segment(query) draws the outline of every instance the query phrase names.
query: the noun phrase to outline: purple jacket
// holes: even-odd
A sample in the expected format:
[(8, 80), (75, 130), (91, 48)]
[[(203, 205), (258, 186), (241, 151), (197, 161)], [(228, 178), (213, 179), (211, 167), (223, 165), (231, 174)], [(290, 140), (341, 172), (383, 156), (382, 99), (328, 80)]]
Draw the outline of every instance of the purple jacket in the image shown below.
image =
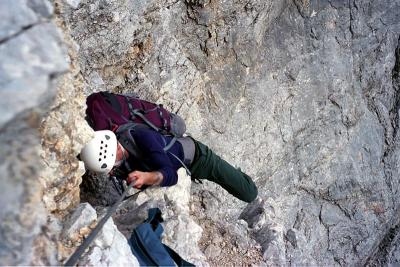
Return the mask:
[[(179, 161), (170, 154), (162, 150), (172, 139), (172, 137), (163, 135), (151, 129), (142, 128), (131, 132), (132, 135), (138, 147), (146, 159), (145, 164), (153, 171), (158, 171), (162, 173), (164, 178), (160, 186), (171, 186), (176, 184), (178, 179), (177, 170), (182, 166)], [(173, 146), (168, 151), (177, 156), (180, 160), (184, 161), (184, 155), (182, 146), (179, 142), (175, 142)], [(128, 161), (133, 170), (141, 170), (140, 162), (137, 162), (130, 154)]]

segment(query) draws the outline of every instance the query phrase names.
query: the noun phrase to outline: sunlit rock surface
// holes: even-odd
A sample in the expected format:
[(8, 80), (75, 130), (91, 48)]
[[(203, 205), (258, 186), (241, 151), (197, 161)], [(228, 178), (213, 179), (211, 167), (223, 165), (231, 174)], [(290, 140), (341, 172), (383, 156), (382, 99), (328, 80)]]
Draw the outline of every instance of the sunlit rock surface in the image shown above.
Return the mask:
[[(132, 253), (127, 240), (114, 224), (112, 218), (110, 218), (101, 230), (91, 246), (78, 263), (78, 265), (93, 266), (139, 266), (138, 261)], [(73, 243), (76, 242), (81, 243), (88, 235), (94, 227), (93, 224), (98, 218), (95, 210), (89, 203), (81, 203), (73, 213), (65, 225), (62, 234), (63, 238), (69, 242)]]
[[(122, 205), (114, 220), (121, 233), (128, 236), (133, 224), (145, 218), (148, 207), (160, 206), (165, 217), (165, 241), (187, 259), (200, 265), (216, 264), (319, 265), (396, 264), (398, 260), (399, 199), (399, 134), (400, 4), (399, 0), (369, 1), (288, 1), (130, 0), (33, 0), (0, 2), (0, 12), (4, 21), (0, 27), (0, 168), (2, 172), (0, 179), (0, 261), (7, 265), (60, 264), (74, 250), (61, 236), (61, 231), (81, 199), (90, 202), (112, 190), (104, 179), (82, 182), (83, 167), (75, 158), (81, 147), (93, 134), (84, 120), (85, 97), (94, 91), (135, 92), (147, 99), (160, 103), (185, 118), (189, 131), (194, 137), (207, 144), (228, 161), (253, 177), (259, 188), (259, 198), (248, 206), (234, 198), (207, 180), (202, 185), (191, 183), (167, 189), (153, 189)], [(92, 204), (101, 212), (112, 201), (112, 197)], [(87, 264), (112, 264), (111, 258), (105, 262), (93, 261)], [(257, 262), (246, 260), (247, 254), (256, 256)], [(213, 241), (200, 240), (215, 232)], [(136, 217), (124, 210), (137, 209)], [(92, 192), (95, 184), (100, 191)], [(96, 248), (96, 255), (104, 253)]]

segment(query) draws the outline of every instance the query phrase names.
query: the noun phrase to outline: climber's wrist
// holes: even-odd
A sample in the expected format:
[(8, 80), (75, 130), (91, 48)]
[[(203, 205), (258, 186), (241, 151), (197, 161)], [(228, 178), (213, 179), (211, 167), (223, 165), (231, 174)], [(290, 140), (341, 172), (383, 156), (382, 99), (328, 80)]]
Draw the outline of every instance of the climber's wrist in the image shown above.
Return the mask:
[(160, 185), (162, 183), (163, 179), (164, 178), (162, 173), (157, 171), (153, 171), (155, 172), (151, 172), (152, 176), (152, 181), (150, 182), (154, 185)]

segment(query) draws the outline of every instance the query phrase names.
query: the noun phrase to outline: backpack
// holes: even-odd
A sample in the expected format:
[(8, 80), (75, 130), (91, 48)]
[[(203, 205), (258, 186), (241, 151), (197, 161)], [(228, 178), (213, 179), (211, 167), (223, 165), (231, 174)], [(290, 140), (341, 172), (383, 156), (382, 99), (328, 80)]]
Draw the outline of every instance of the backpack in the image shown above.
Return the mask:
[(186, 132), (186, 126), (184, 120), (179, 116), (166, 110), (162, 105), (143, 100), (133, 95), (116, 94), (105, 91), (94, 93), (88, 96), (86, 102), (87, 106), (86, 113), (86, 119), (91, 127), (95, 130), (105, 130), (105, 129), (114, 131), (120, 126), (130, 122), (145, 124), (156, 131), (165, 134), (169, 134), (180, 137)]
[(161, 211), (157, 208), (148, 209), (148, 218), (141, 224), (135, 228), (128, 242), (131, 248), (132, 253), (135, 255), (139, 262), (140, 266), (196, 266), (182, 259), (174, 250), (162, 243), (160, 239), (163, 232), (163, 226), (159, 223), (163, 222)]

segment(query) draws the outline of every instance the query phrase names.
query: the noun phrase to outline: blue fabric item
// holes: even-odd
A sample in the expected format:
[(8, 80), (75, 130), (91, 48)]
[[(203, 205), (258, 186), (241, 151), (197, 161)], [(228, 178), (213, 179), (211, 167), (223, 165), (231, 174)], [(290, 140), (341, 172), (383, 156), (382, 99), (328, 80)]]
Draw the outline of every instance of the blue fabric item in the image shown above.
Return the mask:
[(164, 247), (159, 238), (154, 232), (151, 225), (149, 223), (145, 223), (138, 226), (134, 231), (129, 241), (132, 251), (138, 260), (141, 266), (175, 266), (174, 262)]
[(190, 267), (194, 265), (182, 259), (177, 253), (167, 246), (161, 243), (160, 239), (163, 232), (163, 228), (160, 223), (162, 222), (161, 211), (157, 208), (153, 208), (148, 210), (148, 218), (146, 221), (135, 228), (128, 242), (131, 248), (132, 252), (138, 260), (141, 266), (186, 266)]
[[(163, 148), (172, 140), (173, 136), (165, 136), (151, 129), (142, 128), (131, 131), (133, 137), (138, 147), (144, 155), (145, 158), (148, 159), (145, 163), (155, 171), (158, 171), (162, 173), (164, 178), (160, 186), (171, 186), (176, 184), (178, 179), (177, 170), (182, 167), (181, 163), (170, 154), (163, 151)], [(179, 142), (175, 142), (173, 146), (168, 150), (183, 161), (184, 159), (184, 155), (182, 146)], [(129, 164), (140, 171), (140, 164), (131, 158), (128, 158)]]

